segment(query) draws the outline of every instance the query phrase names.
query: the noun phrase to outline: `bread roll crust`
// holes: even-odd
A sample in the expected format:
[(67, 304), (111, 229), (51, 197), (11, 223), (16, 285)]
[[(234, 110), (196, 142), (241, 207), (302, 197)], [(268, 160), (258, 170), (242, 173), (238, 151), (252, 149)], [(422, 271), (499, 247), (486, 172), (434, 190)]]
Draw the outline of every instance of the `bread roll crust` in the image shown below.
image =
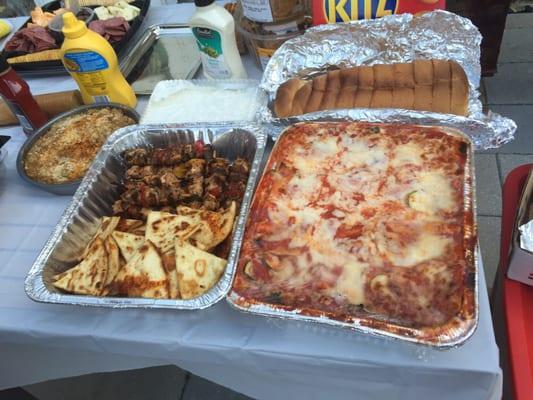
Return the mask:
[(284, 118), (293, 115), (298, 115), (293, 112), (294, 99), (297, 92), (300, 88), (309, 82), (302, 80), (298, 78), (293, 78), (286, 82), (278, 88), (276, 98), (274, 104), (274, 110), (276, 114), (280, 117)]
[(322, 110), (359, 107), (370, 108), (379, 108), (388, 107), (445, 113), (452, 113), (458, 115), (467, 115), (469, 88), (468, 79), (465, 72), (459, 64), (453, 61), (439, 60), (417, 60), (411, 63), (404, 63), (356, 67), (330, 71), (307, 80), (296, 78), (291, 79), (279, 86), (274, 103), (274, 111), (277, 117), (283, 118)]
[(452, 62), (450, 66), (451, 70), (451, 99), (450, 112), (454, 114), (461, 115), (467, 115), (468, 111), (468, 97), (469, 93), (468, 80), (465, 72), (461, 66), (458, 63)]
[(358, 85), (359, 89), (370, 89), (370, 90), (374, 89), (374, 71), (373, 67), (369, 66), (360, 66), (362, 67), (357, 67), (359, 68), (358, 75)]
[(413, 63), (401, 63), (397, 64), (393, 64), (394, 88), (414, 88), (415, 84), (414, 79), (414, 67)]
[(390, 65), (378, 65), (373, 66), (374, 74), (375, 88), (385, 89), (387, 88), (392, 89), (394, 86), (394, 68), (391, 68)]
[(413, 62), (414, 72), (414, 80), (416, 86), (432, 86), (434, 81), (434, 72), (432, 60), (416, 60)]
[(359, 89), (356, 93), (354, 103), (354, 107), (357, 108), (369, 108), (370, 106), (373, 93), (373, 90), (369, 89)]
[(370, 105), (371, 108), (390, 108), (392, 105), (392, 89), (374, 89)]
[(404, 87), (400, 87), (392, 89), (392, 108), (413, 109), (414, 101), (414, 88)]

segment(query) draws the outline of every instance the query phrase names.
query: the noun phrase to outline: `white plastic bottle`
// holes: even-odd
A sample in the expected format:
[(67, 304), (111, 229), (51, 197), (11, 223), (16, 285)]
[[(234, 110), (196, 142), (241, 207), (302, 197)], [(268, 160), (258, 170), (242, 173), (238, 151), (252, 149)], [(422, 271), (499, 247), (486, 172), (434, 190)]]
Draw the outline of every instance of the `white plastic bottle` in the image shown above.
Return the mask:
[(205, 77), (209, 79), (243, 79), (247, 78), (247, 74), (243, 66), (238, 50), (235, 37), (235, 23), (233, 18), (227, 10), (220, 6), (214, 3), (214, 0), (195, 0), (196, 10), (190, 19), (189, 23), (197, 42), (201, 55), (202, 64)]

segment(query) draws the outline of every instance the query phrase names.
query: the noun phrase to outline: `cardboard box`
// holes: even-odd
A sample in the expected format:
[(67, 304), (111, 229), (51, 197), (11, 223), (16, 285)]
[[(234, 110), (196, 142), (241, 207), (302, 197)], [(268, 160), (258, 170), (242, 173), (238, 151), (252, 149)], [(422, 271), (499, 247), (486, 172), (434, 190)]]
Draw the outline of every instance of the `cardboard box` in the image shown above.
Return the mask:
[(346, 22), (354, 20), (380, 18), (384, 16), (393, 14), (410, 13), (414, 14), (435, 9), (445, 9), (445, 0), (312, 0), (312, 6), (313, 25), (329, 23)]
[(525, 250), (520, 247), (520, 236), (519, 227), (527, 223), (533, 219), (533, 169), (529, 174), (523, 189), (519, 204), (517, 213), (513, 229), (509, 263), (507, 274), (508, 278), (533, 286), (533, 253), (529, 251)]

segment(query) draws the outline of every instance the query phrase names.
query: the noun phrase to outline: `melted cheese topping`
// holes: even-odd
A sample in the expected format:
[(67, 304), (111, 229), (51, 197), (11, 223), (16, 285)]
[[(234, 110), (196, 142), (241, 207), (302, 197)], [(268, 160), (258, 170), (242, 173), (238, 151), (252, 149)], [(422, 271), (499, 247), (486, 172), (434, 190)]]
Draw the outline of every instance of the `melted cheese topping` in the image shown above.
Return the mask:
[(394, 156), (391, 161), (391, 165), (394, 167), (400, 167), (406, 164), (423, 165), (422, 154), (422, 150), (418, 145), (411, 143), (406, 144), (398, 145), (394, 151)]
[(425, 232), (420, 235), (416, 241), (402, 249), (398, 255), (392, 252), (389, 253), (389, 258), (395, 265), (404, 267), (418, 264), (422, 262), (440, 257), (452, 242), (451, 238), (436, 235)]
[(440, 210), (451, 211), (457, 203), (454, 200), (454, 194), (449, 182), (449, 179), (439, 172), (425, 172), (419, 175), (418, 180), (417, 187), (415, 188), (414, 201), (410, 204), (411, 208), (428, 213), (435, 213)]
[(334, 297), (340, 296), (345, 301), (351, 304), (364, 304), (364, 271), (369, 265), (362, 263), (353, 262), (345, 265), (336, 285), (333, 290), (331, 290), (329, 294)]
[[(423, 140), (410, 140), (410, 135), (400, 144), (394, 143), (392, 136), (384, 135), (377, 136), (358, 132), (350, 136), (319, 129), (290, 150), (290, 143), (278, 143), (286, 156), (272, 159), (269, 165), (282, 162), (290, 167), (291, 174), (286, 182), (280, 176), (267, 191), (260, 186), (256, 195), (259, 200), (252, 205), (251, 218), (268, 202), (268, 218), (272, 231), (258, 243), (253, 230), (246, 232), (243, 247), (244, 258), (261, 260), (272, 255), (280, 259), (279, 268), (268, 267), (268, 280), (246, 283), (263, 292), (277, 293), (292, 292), (295, 299), (307, 293), (315, 299), (326, 297), (337, 304), (365, 305), (367, 290), (376, 290), (392, 300), (397, 295), (389, 286), (392, 280), (388, 272), (368, 277), (370, 269), (388, 271), (392, 268), (403, 271), (437, 262), (445, 264), (454, 243), (445, 212), (458, 211), (460, 195), (454, 189), (461, 177), (448, 174), (437, 160), (442, 155), (438, 143), (429, 145)], [(426, 291), (421, 289), (419, 304), (425, 305), (432, 300)], [(432, 275), (426, 278), (430, 282), (435, 280)]]
[(369, 145), (363, 141), (352, 141), (348, 149), (340, 158), (340, 166), (342, 166), (348, 170), (359, 167), (373, 167), (373, 169), (381, 170), (387, 166), (387, 157), (384, 149), (380, 147), (369, 147)]

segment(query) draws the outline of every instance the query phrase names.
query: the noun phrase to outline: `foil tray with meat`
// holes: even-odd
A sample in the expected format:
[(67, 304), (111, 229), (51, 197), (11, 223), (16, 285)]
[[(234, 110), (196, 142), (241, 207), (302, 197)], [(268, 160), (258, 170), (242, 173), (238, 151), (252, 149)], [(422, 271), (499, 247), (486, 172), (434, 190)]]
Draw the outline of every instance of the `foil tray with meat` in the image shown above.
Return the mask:
[(33, 300), (54, 303), (115, 307), (131, 307), (193, 309), (205, 308), (219, 301), (229, 290), (242, 237), (244, 224), (264, 150), (266, 137), (260, 127), (252, 124), (220, 124), (144, 125), (123, 128), (112, 135), (97, 156), (69, 206), (29, 272), (26, 281), (26, 292)]
[(478, 319), (476, 233), (472, 142), (465, 134), (449, 128), (429, 126), (327, 120), (299, 122), (284, 129), (272, 150), (252, 201), (232, 289), (227, 298), (230, 304), (243, 311), (270, 316), (324, 323), (382, 336), (443, 348), (460, 345), (474, 333)]

